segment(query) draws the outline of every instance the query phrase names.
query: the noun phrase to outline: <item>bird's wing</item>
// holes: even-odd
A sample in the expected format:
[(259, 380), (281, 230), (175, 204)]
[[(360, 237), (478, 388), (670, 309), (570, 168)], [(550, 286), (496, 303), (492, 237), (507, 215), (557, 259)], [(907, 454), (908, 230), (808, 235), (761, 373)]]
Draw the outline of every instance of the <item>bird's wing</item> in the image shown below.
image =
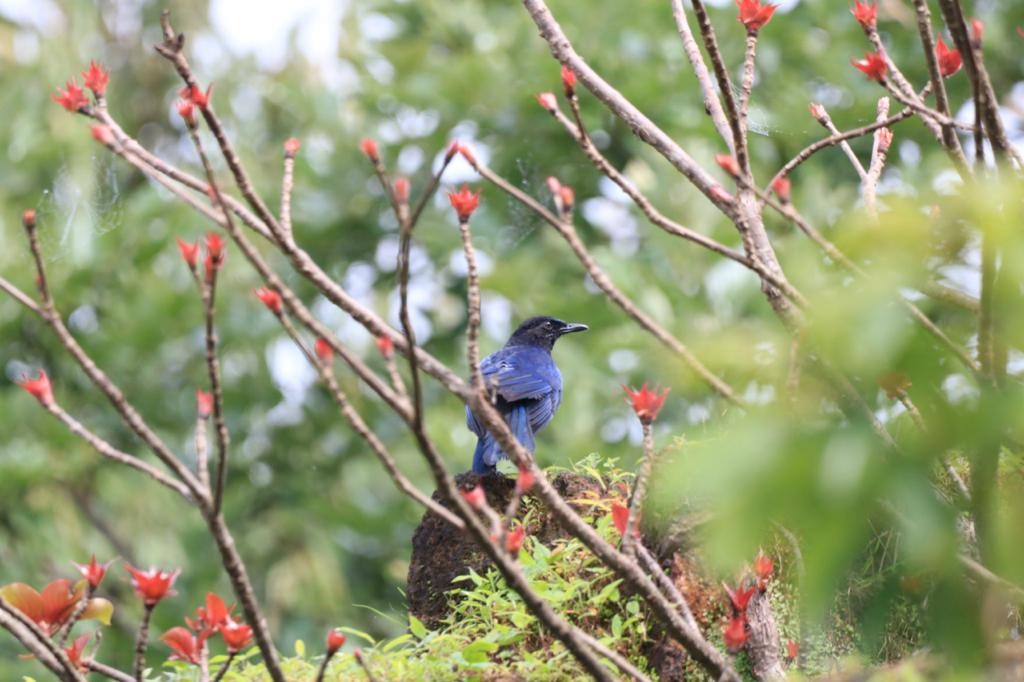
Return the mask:
[(501, 349), (483, 360), (480, 366), (487, 389), (505, 401), (511, 403), (523, 400), (537, 399), (548, 395), (560, 388), (560, 376), (549, 354), (540, 349), (518, 346)]

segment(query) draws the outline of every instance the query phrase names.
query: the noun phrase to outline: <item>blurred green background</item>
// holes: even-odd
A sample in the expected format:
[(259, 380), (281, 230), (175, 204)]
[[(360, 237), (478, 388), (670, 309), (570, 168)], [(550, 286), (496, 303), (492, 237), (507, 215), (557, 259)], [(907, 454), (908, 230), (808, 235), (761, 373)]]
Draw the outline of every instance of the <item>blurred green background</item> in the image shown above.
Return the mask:
[[(724, 568), (764, 541), (772, 519), (791, 525), (806, 543), (808, 614), (821, 613), (880, 525), (879, 498), (905, 502), (908, 571), (938, 571), (934, 604), (969, 603), (956, 575), (954, 514), (931, 496), (928, 480), (938, 456), (951, 449), (970, 456), (1010, 421), (1020, 403), (1013, 390), (989, 400), (949, 357), (890, 305), (893, 291), (937, 278), (977, 294), (977, 227), (1021, 223), (1013, 193), (1002, 204), (1012, 214), (982, 215), (993, 203), (950, 196), (949, 163), (917, 121), (900, 124), (880, 192), (888, 213), (872, 228), (858, 211), (857, 176), (838, 149), (825, 151), (796, 172), (793, 198), (803, 213), (858, 257), (872, 259), (872, 281), (857, 287), (830, 269), (802, 236), (773, 216), (767, 222), (792, 280), (814, 299), (814, 339), (847, 371), (905, 447), (902, 460), (882, 452), (865, 422), (840, 419), (811, 379), (797, 401), (783, 400), (790, 342), (750, 274), (652, 228), (590, 165), (534, 98), (539, 90), (559, 91), (558, 70), (522, 6), (511, 1), (307, 0), (293, 3), (0, 0), (0, 245), (0, 273), (31, 292), (32, 276), (18, 219), (24, 207), (36, 209), (57, 305), (82, 343), (172, 447), (190, 459), (196, 386), (206, 386), (199, 302), (173, 243), (176, 236), (193, 241), (211, 227), (93, 142), (86, 123), (49, 100), (55, 88), (97, 59), (110, 69), (109, 108), (126, 130), (166, 159), (198, 172), (191, 146), (173, 109), (178, 78), (154, 52), (160, 9), (170, 7), (200, 82), (216, 82), (214, 103), (264, 198), (278, 206), (282, 140), (300, 137), (293, 219), (298, 240), (352, 294), (394, 322), (396, 226), (357, 144), (361, 136), (375, 137), (390, 167), (412, 178), (414, 197), (449, 140), (457, 137), (507, 178), (545, 200), (544, 178), (553, 174), (577, 189), (580, 233), (617, 284), (750, 401), (766, 405), (745, 416), (729, 412), (687, 368), (598, 294), (557, 235), (488, 186), (473, 225), (484, 277), (484, 352), (496, 349), (519, 320), (538, 313), (589, 323), (591, 332), (564, 340), (555, 353), (568, 385), (562, 411), (538, 442), (540, 462), (563, 465), (596, 451), (632, 466), (640, 434), (619, 385), (649, 381), (673, 388), (655, 434), (661, 444), (678, 434), (699, 444), (658, 478), (668, 505), (689, 494), (721, 503), (709, 554)], [(294, 348), (250, 291), (260, 283), (238, 253), (230, 253), (220, 289), (218, 314), (232, 455), (226, 510), (278, 641), (286, 652), (296, 638), (319, 642), (327, 625), (348, 625), (385, 637), (405, 629), (403, 585), (418, 509), (396, 492), (375, 458), (345, 425)], [(177, 597), (156, 609), (156, 628), (178, 624), (208, 590), (229, 591), (199, 516), (139, 474), (105, 463), (46, 414), (13, 383), (26, 369), (47, 368), (60, 403), (90, 427), (130, 453), (143, 449), (38, 320), (4, 297), (0, 302), (0, 356), (6, 380), (0, 388), (0, 584), (18, 580), (38, 585), (73, 572), (71, 561), (120, 556), (144, 566), (183, 567)], [(810, 100), (825, 103), (841, 129), (872, 121), (880, 90), (848, 65), (867, 45), (845, 2), (786, 2), (762, 34), (752, 116), (754, 168), (761, 182), (822, 131), (806, 110)], [(704, 164), (725, 149), (706, 117), (665, 3), (557, 2), (550, 4), (582, 55)], [(453, 218), (440, 194), (418, 228), (412, 263), (412, 303), (419, 337), (433, 354), (463, 368), (464, 268)], [(603, 151), (669, 216), (732, 245), (738, 244), (732, 225), (585, 93), (582, 108)], [(1022, 42), (1012, 28), (1024, 22), (1024, 6), (979, 1), (990, 73), (1006, 101), (1010, 134), (1020, 137)], [(428, 382), (429, 428), (454, 472), (468, 469), (473, 445), (458, 402)], [(414, 482), (430, 491), (431, 480), (402, 424), (343, 371), (344, 384)], [(909, 4), (882, 0), (881, 28), (895, 60), (917, 85), (926, 77)], [(912, 395), (941, 426), (918, 438), (873, 382), (895, 368), (913, 376)], [(118, 566), (105, 586), (119, 608), (104, 651), (122, 665), (139, 609)], [(307, 303), (375, 366), (382, 367), (371, 338), (272, 258)], [(711, 8), (724, 54), (737, 73), (745, 37), (730, 1)], [(970, 314), (923, 302), (959, 344), (976, 343)], [(9, 637), (0, 636), (0, 677), (28, 671)], [(1023, 576), (1015, 549), (1006, 545), (996, 567)], [(947, 83), (957, 108), (970, 93), (962, 73)], [(445, 185), (476, 180), (461, 161), (449, 169)], [(939, 225), (927, 220), (920, 207), (942, 204)], [(1007, 507), (1005, 532), (1011, 536), (1021, 510)], [(889, 575), (878, 608), (884, 617), (892, 593)], [(978, 636), (974, 619), (956, 625)], [(870, 139), (853, 144), (866, 157)]]

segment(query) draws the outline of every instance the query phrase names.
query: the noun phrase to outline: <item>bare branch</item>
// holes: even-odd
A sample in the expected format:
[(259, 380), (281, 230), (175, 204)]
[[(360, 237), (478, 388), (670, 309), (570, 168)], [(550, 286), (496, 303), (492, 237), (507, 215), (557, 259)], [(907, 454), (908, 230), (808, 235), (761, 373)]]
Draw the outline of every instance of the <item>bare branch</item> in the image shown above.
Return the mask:
[(711, 117), (714, 124), (724, 142), (728, 145), (731, 152), (735, 154), (735, 147), (730, 126), (723, 110), (721, 101), (713, 83), (710, 74), (694, 38), (687, 19), (683, 0), (670, 0), (674, 20), (683, 46), (684, 52), (692, 67), (703, 94), (705, 110)]

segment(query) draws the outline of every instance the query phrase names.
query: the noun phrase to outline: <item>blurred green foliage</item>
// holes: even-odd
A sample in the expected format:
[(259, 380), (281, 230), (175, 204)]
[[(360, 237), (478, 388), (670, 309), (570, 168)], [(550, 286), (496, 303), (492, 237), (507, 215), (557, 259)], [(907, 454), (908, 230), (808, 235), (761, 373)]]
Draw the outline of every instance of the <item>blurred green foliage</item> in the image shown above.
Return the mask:
[[(586, 285), (581, 269), (555, 234), (489, 187), (473, 227), (485, 266), (485, 352), (498, 347), (513, 322), (539, 312), (587, 322), (592, 332), (563, 342), (555, 354), (570, 387), (557, 419), (538, 441), (540, 462), (564, 465), (593, 451), (634, 462), (640, 435), (618, 386), (650, 380), (674, 389), (657, 425), (658, 442), (685, 433), (689, 444), (658, 473), (658, 500), (701, 499), (717, 511), (704, 539), (717, 568), (731, 571), (781, 524), (797, 535), (803, 548), (802, 608), (808, 623), (821, 622), (882, 529), (901, 530), (897, 566), (871, 590), (867, 608), (883, 624), (901, 596), (898, 575), (927, 576), (926, 641), (972, 663), (983, 627), (957, 562), (956, 512), (936, 498), (932, 485), (939, 457), (988, 459), (1021, 410), (1019, 389), (984, 390), (893, 303), (895, 293), (937, 276), (976, 282), (979, 228), (1003, 246), (1008, 280), (1022, 282), (1019, 189), (986, 184), (951, 196), (947, 160), (918, 122), (901, 123), (880, 192), (887, 210), (875, 227), (859, 212), (856, 176), (838, 149), (825, 151), (796, 171), (793, 198), (803, 213), (871, 271), (868, 280), (852, 282), (823, 260), (805, 238), (774, 216), (767, 220), (787, 273), (811, 299), (809, 340), (848, 375), (898, 439), (899, 453), (884, 450), (862, 415), (840, 416), (830, 392), (808, 373), (793, 400), (785, 392), (790, 341), (751, 276), (651, 227), (602, 180), (533, 98), (539, 90), (558, 90), (557, 67), (518, 3), (381, 0), (300, 3), (294, 17), (228, 0), (180, 1), (171, 6), (201, 80), (216, 83), (214, 101), (261, 193), (276, 207), (283, 139), (301, 137), (294, 202), (296, 236), (332, 276), (381, 313), (395, 320), (394, 222), (356, 145), (361, 136), (377, 137), (386, 158), (422, 188), (433, 160), (453, 136), (470, 143), (491, 166), (540, 197), (549, 174), (578, 190), (581, 235), (616, 282), (749, 400), (766, 404), (744, 415), (728, 410), (684, 366)], [(173, 239), (198, 239), (210, 226), (92, 142), (85, 122), (50, 102), (52, 90), (97, 58), (111, 69), (110, 110), (127, 130), (174, 163), (197, 169), (173, 105), (178, 81), (153, 51), (161, 3), (64, 1), (0, 4), (0, 104), (7, 120), (0, 132), (0, 273), (31, 292), (33, 279), (17, 221), (23, 208), (36, 208), (57, 303), (82, 343), (172, 447), (190, 458), (195, 388), (206, 384), (199, 305)], [(406, 627), (402, 590), (417, 508), (393, 489), (377, 462), (344, 423), (250, 291), (260, 283), (237, 253), (229, 255), (217, 310), (233, 456), (226, 512), (279, 642), (320, 641), (327, 625), (348, 624), (380, 638), (395, 637)], [(0, 300), (0, 354), (8, 381), (0, 390), (0, 582), (40, 583), (72, 573), (70, 561), (121, 556), (143, 566), (183, 567), (178, 596), (155, 611), (157, 630), (178, 624), (208, 590), (229, 590), (200, 519), (179, 500), (133, 473), (101, 461), (12, 384), (27, 368), (46, 367), (61, 403), (91, 428), (130, 453), (143, 449), (38, 320), (6, 298)], [(755, 173), (763, 180), (822, 131), (805, 111), (810, 100), (825, 102), (841, 129), (873, 120), (879, 90), (847, 64), (867, 46), (845, 3), (804, 2), (779, 12), (762, 36), (752, 118), (762, 132), (751, 139)], [(680, 49), (666, 3), (583, 3), (559, 0), (551, 5), (581, 54), (703, 163), (722, 150)], [(453, 220), (439, 196), (416, 233), (413, 302), (428, 350), (463, 367), (464, 283)], [(739, 242), (730, 224), (586, 94), (582, 109), (603, 150), (666, 214), (730, 244)], [(987, 64), (999, 91), (1009, 93), (1020, 77), (1022, 6), (987, 1), (971, 9), (984, 17)], [(1022, 459), (1004, 449), (992, 568), (1024, 583), (1020, 551)], [(427, 382), (428, 428), (454, 470), (468, 468), (473, 444), (457, 401)], [(418, 485), (433, 488), (411, 438), (375, 398), (344, 374), (345, 387)], [(882, 2), (881, 26), (894, 58), (916, 84), (926, 78), (910, 9), (905, 3)], [(103, 650), (123, 666), (140, 608), (116, 569), (105, 587), (119, 607)], [(318, 314), (379, 368), (371, 341), (274, 258), (272, 262)], [(893, 370), (913, 377), (912, 395), (931, 427), (921, 435), (874, 383)], [(974, 347), (976, 322), (970, 313), (926, 300), (921, 303), (958, 344)], [(727, 60), (738, 69), (744, 37), (730, 4), (711, 10)], [(5, 679), (36, 668), (15, 658), (11, 639), (0, 636), (0, 672)], [(1009, 339), (1020, 340), (1024, 328), (1012, 295), (997, 312)], [(947, 83), (957, 107), (970, 93), (962, 73)], [(451, 181), (473, 180), (453, 167)], [(868, 139), (852, 143), (866, 155)]]

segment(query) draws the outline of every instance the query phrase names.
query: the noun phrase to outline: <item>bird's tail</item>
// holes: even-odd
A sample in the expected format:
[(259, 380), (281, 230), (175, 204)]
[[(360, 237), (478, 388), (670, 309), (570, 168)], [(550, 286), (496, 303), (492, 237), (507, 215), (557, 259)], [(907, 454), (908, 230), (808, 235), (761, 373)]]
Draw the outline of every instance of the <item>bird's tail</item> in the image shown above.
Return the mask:
[[(508, 456), (490, 433), (485, 431), (478, 441), (473, 458), (473, 472), (479, 474), (493, 473), (498, 460)], [(506, 416), (506, 420), (513, 433), (519, 441), (528, 451), (533, 452), (535, 446), (533, 430), (530, 424), (527, 406), (514, 407)]]

